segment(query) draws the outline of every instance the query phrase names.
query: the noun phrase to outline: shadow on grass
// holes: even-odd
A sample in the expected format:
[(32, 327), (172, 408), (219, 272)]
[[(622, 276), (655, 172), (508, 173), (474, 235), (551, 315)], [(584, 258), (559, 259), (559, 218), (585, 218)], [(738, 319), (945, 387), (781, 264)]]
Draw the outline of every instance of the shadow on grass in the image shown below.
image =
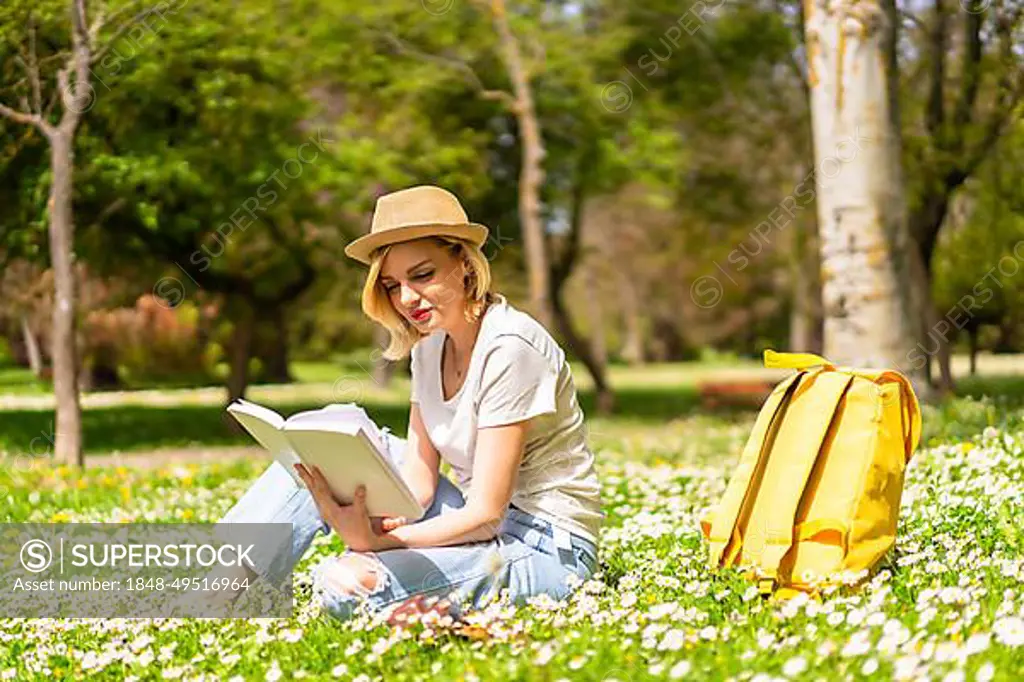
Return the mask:
[(1024, 375), (998, 375), (994, 376), (969, 376), (958, 379), (955, 394), (959, 396), (967, 396), (978, 398), (985, 396), (997, 398), (1001, 404), (1008, 406), (1019, 406), (1024, 405)]
[[(233, 421), (220, 406), (126, 406), (91, 409), (83, 412), (84, 447), (88, 454), (175, 447), (250, 445), (253, 441), (233, 425)], [(926, 408), (924, 443), (966, 439), (989, 425), (1000, 425), (1024, 408), (1024, 376), (963, 377), (958, 384), (957, 396), (990, 397), (984, 402), (950, 401)], [(623, 387), (616, 391), (617, 403), (615, 413), (606, 419), (625, 424), (656, 426), (677, 418), (703, 414), (729, 421), (737, 417), (756, 413), (756, 409), (724, 408), (709, 412), (701, 407), (695, 387), (684, 385), (661, 387)], [(42, 455), (52, 450), (54, 416), (52, 411), (0, 411), (0, 450), (14, 456), (22, 454)], [(404, 436), (408, 425), (408, 404), (403, 401), (367, 402), (362, 404), (378, 423)], [(283, 414), (289, 415), (302, 410), (320, 408), (322, 403), (299, 403), (270, 405)], [(588, 390), (580, 393), (581, 406), (588, 418), (596, 417), (595, 396)]]
[(961, 378), (957, 380), (955, 396), (933, 404), (922, 405), (923, 417), (923, 431), (922, 444), (930, 446), (944, 443), (968, 441), (974, 438), (989, 426), (1002, 428), (1019, 423), (1019, 419), (1024, 408), (1024, 375), (987, 375)]
[[(696, 411), (700, 410), (699, 397), (694, 387), (690, 386), (671, 387), (639, 387), (620, 388), (615, 390), (616, 404), (612, 417), (640, 421), (666, 421)], [(592, 391), (580, 391), (579, 398), (581, 407), (587, 417), (596, 415), (596, 394)]]
[[(88, 453), (103, 453), (171, 447), (193, 447), (255, 444), (253, 440), (234, 425), (234, 420), (219, 406), (177, 406), (167, 407), (121, 406), (86, 410), (82, 413), (84, 450)], [(25, 454), (39, 456), (52, 450), (54, 411), (0, 411), (0, 449), (12, 456)], [(404, 434), (408, 418), (407, 408), (395, 404), (383, 405), (366, 404), (367, 410), (378, 423)], [(318, 403), (271, 406), (288, 415), (307, 409), (317, 409), (323, 405)]]

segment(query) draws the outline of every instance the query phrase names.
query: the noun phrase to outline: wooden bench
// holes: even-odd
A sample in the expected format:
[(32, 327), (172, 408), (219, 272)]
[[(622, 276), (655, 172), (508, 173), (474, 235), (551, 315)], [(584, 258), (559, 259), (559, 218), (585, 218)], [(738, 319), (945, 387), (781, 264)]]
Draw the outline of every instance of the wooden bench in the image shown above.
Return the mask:
[(699, 395), (702, 407), (706, 409), (714, 409), (722, 406), (759, 408), (778, 382), (762, 380), (739, 380), (725, 381), (705, 381), (698, 384)]

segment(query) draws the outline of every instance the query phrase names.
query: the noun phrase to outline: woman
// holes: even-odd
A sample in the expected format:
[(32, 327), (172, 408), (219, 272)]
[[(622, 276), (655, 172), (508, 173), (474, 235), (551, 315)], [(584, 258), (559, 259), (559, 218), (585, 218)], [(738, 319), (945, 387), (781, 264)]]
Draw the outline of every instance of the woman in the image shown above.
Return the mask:
[[(361, 601), (378, 610), (422, 596), (438, 596), (455, 616), (466, 605), (477, 608), (504, 588), (516, 603), (541, 593), (563, 599), (570, 591), (574, 578), (588, 579), (596, 569), (598, 532), (602, 519), (599, 486), (569, 366), (561, 349), (539, 323), (490, 290), (490, 265), (480, 250), (489, 231), (469, 221), (455, 196), (440, 188), (422, 185), (380, 197), (369, 233), (346, 246), (346, 254), (370, 267), (362, 296), (363, 311), (391, 333), (385, 357), (396, 361), (411, 353), (412, 387), (408, 440), (387, 435), (391, 456), (427, 513), (419, 520), (368, 518), (364, 499), (374, 491), (359, 490), (352, 505), (340, 505), (329, 492), (320, 471), (295, 466), (307, 489), (299, 488), (280, 464), (274, 463), (223, 519), (238, 522), (291, 522), (294, 529), (292, 547), (273, 556), (254, 558), (253, 571), (273, 583), (278, 584), (307, 550), (317, 531), (336, 531), (349, 548), (342, 556), (325, 559), (314, 570), (314, 591), (332, 614), (345, 619)], [(458, 479), (459, 488), (438, 473), (441, 459), (449, 463)]]

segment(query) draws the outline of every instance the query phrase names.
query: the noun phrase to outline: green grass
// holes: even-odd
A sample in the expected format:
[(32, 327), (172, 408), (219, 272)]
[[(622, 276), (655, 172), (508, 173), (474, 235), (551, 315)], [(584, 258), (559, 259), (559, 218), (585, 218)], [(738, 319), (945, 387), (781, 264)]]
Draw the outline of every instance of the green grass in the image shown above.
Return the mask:
[[(243, 445), (251, 442), (248, 436), (232, 427), (232, 420), (219, 405), (165, 405), (153, 407), (126, 405), (83, 410), (83, 441), (87, 453), (104, 453), (114, 451), (148, 450), (161, 447)], [(620, 393), (617, 414), (613, 419), (593, 419), (592, 433), (620, 433), (642, 427), (658, 427), (675, 418), (693, 414), (696, 406), (696, 394), (690, 386), (673, 389), (623, 389)], [(44, 453), (48, 438), (52, 438), (54, 414), (53, 410), (0, 410), (0, 450), (13, 455)], [(408, 424), (407, 394), (396, 392), (392, 400), (364, 400), (359, 402), (377, 422), (401, 434), (406, 432)], [(323, 402), (272, 402), (267, 403), (284, 414), (321, 407)], [(593, 413), (593, 394), (583, 393), (580, 399), (585, 413)]]
[[(344, 357), (336, 362), (326, 362), (299, 361), (291, 364), (291, 371), (295, 381), (302, 384), (325, 383), (334, 383), (339, 377), (353, 375), (365, 375), (364, 368), (371, 367), (366, 359)], [(28, 368), (9, 366), (0, 366), (0, 395), (43, 395), (52, 394), (52, 386), (50, 382), (37, 379)], [(136, 390), (162, 389), (169, 390), (187, 388), (193, 386), (188, 384), (162, 382), (146, 382), (130, 388)]]
[[(609, 442), (624, 443), (633, 457), (662, 456), (665, 451), (717, 449), (734, 454), (742, 444), (740, 436), (752, 423), (757, 410), (723, 409), (707, 414), (700, 409), (696, 382), (723, 370), (703, 365), (680, 364), (638, 368), (614, 368), (612, 374), (617, 396), (616, 412), (609, 417), (597, 416), (591, 383), (577, 371), (581, 401), (594, 447), (605, 447)], [(153, 450), (157, 448), (244, 445), (252, 443), (247, 435), (238, 431), (224, 411), (220, 397), (203, 404), (174, 404), (176, 399), (190, 400), (194, 391), (159, 392), (172, 400), (167, 405), (121, 404), (83, 410), (83, 440), (86, 454)], [(248, 396), (287, 415), (338, 400), (354, 400), (365, 407), (376, 421), (403, 435), (408, 422), (408, 381), (400, 376), (389, 389), (377, 389), (369, 379), (340, 364), (298, 364), (294, 373), (304, 381), (290, 386), (255, 386)], [(1024, 414), (1024, 376), (1010, 376), (962, 378), (958, 391), (966, 400), (949, 401), (937, 406), (925, 406), (924, 442), (935, 444), (964, 438), (988, 426), (1010, 425)], [(47, 453), (52, 438), (54, 414), (53, 409), (0, 409), (0, 451), (12, 456)], [(751, 371), (753, 364), (726, 369), (728, 375)], [(708, 437), (693, 439), (686, 436), (695, 429)]]
[[(444, 630), (399, 632), (364, 616), (343, 624), (321, 611), (310, 590), (310, 570), (319, 560), (344, 549), (336, 536), (319, 538), (295, 570), (296, 610), (292, 618), (277, 620), (0, 619), (0, 675), (20, 680), (63, 678), (209, 679), (480, 680), (684, 680), (962, 679), (1016, 680), (1024, 664), (1024, 538), (1019, 521), (1024, 513), (1024, 433), (1013, 397), (993, 398), (991, 389), (977, 384), (979, 399), (964, 397), (925, 411), (926, 443), (908, 467), (897, 547), (875, 579), (860, 589), (842, 588), (824, 595), (823, 602), (774, 604), (760, 600), (749, 582), (734, 570), (709, 571), (697, 520), (721, 496), (754, 414), (750, 412), (703, 413), (695, 409), (693, 388), (623, 390), (619, 416), (590, 420), (607, 516), (601, 540), (601, 571), (567, 602), (492, 609), (475, 615), (489, 638), (475, 642)], [(263, 463), (243, 461), (139, 470), (96, 468), (83, 472), (43, 466), (0, 469), (0, 519), (7, 522), (94, 521), (214, 522), (224, 514), (260, 472)], [(88, 410), (87, 435), (106, 444), (172, 441), (178, 431), (220, 437), (219, 408), (124, 408)], [(368, 407), (382, 421), (398, 426), (405, 417), (400, 400)], [(3, 434), (18, 420), (0, 423)]]
[(0, 367), (0, 393), (4, 394), (19, 395), (27, 394), (31, 395), (51, 393), (52, 389), (49, 383), (38, 380), (29, 369), (18, 367)]
[[(206, 404), (185, 404), (195, 391), (159, 391), (158, 396), (180, 397), (183, 404), (136, 405), (121, 404), (83, 409), (83, 441), (86, 454), (150, 450), (165, 447), (244, 445), (252, 441), (234, 428), (219, 399)], [(360, 373), (359, 365), (334, 363), (297, 363), (292, 370), (299, 382), (290, 386), (254, 386), (247, 397), (287, 414), (320, 407), (327, 402), (353, 400), (364, 406), (375, 420), (403, 435), (408, 427), (408, 380), (399, 375), (389, 389), (378, 389), (368, 375)], [(698, 405), (695, 382), (712, 370), (704, 366), (656, 365), (638, 369), (614, 368), (611, 376), (617, 387), (617, 409), (613, 418), (591, 420), (592, 434), (620, 435), (631, 430), (660, 427), (671, 420), (695, 415)], [(0, 451), (12, 456), (47, 452), (53, 431), (54, 411), (50, 409), (0, 409)], [(587, 415), (595, 414), (594, 395), (585, 376), (580, 381), (580, 402)]]
[[(332, 383), (342, 376), (359, 373), (366, 374), (366, 369), (361, 368), (359, 362), (347, 360), (338, 362), (316, 361), (300, 361), (291, 363), (290, 367), (293, 378), (299, 383)], [(362, 366), (368, 369), (372, 367), (368, 361), (363, 361)]]

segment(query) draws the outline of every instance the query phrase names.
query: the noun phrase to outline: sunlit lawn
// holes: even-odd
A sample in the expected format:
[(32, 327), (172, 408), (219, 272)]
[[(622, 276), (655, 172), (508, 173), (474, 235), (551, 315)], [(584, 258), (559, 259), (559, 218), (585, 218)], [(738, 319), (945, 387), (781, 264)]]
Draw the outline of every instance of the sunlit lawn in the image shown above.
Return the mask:
[(41, 395), (51, 392), (49, 384), (36, 378), (29, 369), (18, 367), (0, 367), (0, 394), (25, 395)]
[[(0, 679), (98, 678), (103, 679), (275, 679), (279, 678), (523, 680), (769, 679), (1016, 679), (1024, 664), (1024, 538), (1019, 520), (1024, 512), (1024, 427), (1021, 423), (1024, 376), (982, 377), (961, 380), (963, 397), (925, 410), (925, 445), (909, 467), (898, 549), (875, 580), (862, 591), (841, 590), (816, 603), (764, 604), (737, 573), (709, 573), (696, 520), (721, 494), (756, 413), (750, 410), (701, 411), (695, 381), (722, 368), (704, 364), (613, 370), (619, 402), (615, 415), (596, 417), (586, 378), (579, 382), (603, 485), (607, 521), (601, 544), (602, 571), (562, 606), (542, 600), (518, 609), (498, 608), (477, 615), (486, 637), (478, 642), (448, 631), (394, 630), (365, 616), (345, 625), (320, 614), (310, 594), (309, 570), (320, 556), (343, 549), (337, 537), (321, 537), (296, 572), (296, 614), (286, 620), (0, 620)], [(41, 458), (31, 465), (0, 468), (0, 517), (5, 521), (215, 521), (230, 507), (267, 463), (252, 458), (223, 463), (169, 465), (148, 470), (96, 467), (82, 473), (50, 466)], [(157, 390), (142, 397), (165, 405), (121, 404), (84, 410), (85, 443), (90, 453), (246, 444), (249, 438), (228, 429), (217, 394)], [(296, 386), (253, 388), (252, 397), (289, 413), (340, 398), (361, 402), (377, 420), (401, 432), (407, 420), (407, 381), (400, 377), (391, 388), (380, 390), (363, 374), (358, 395), (338, 378), (357, 377), (350, 366), (298, 365)], [(0, 447), (11, 453), (44, 451), (52, 420), (51, 410), (0, 410)], [(753, 361), (727, 373), (758, 371)]]
[[(908, 469), (898, 549), (872, 583), (859, 591), (843, 588), (818, 601), (766, 604), (735, 571), (709, 572), (696, 520), (720, 497), (754, 414), (747, 412), (705, 414), (695, 409), (692, 388), (681, 385), (674, 390), (623, 391), (622, 416), (592, 420), (592, 434), (602, 479), (607, 520), (601, 543), (601, 572), (563, 605), (540, 599), (518, 609), (497, 607), (477, 615), (479, 641), (441, 629), (395, 630), (367, 616), (342, 624), (321, 613), (311, 597), (309, 569), (322, 555), (343, 550), (337, 537), (321, 537), (295, 573), (296, 609), (293, 618), (280, 620), (0, 619), (0, 679), (176, 679), (539, 680), (690, 680), (856, 679), (1017, 680), (1024, 664), (1024, 539), (1019, 520), (1024, 512), (1024, 433), (1015, 399), (958, 399), (938, 409), (927, 407), (925, 422), (931, 447), (920, 450)], [(96, 467), (84, 473), (46, 467), (0, 471), (0, 514), (5, 521), (216, 521), (238, 498), (266, 463), (242, 459), (229, 464), (177, 465), (147, 471)], [(109, 408), (87, 411), (87, 433), (105, 446), (169, 443), (180, 430), (207, 444), (219, 441), (219, 407)], [(403, 410), (399, 400), (369, 405), (375, 416), (400, 426)], [(991, 392), (978, 383), (971, 390)]]

